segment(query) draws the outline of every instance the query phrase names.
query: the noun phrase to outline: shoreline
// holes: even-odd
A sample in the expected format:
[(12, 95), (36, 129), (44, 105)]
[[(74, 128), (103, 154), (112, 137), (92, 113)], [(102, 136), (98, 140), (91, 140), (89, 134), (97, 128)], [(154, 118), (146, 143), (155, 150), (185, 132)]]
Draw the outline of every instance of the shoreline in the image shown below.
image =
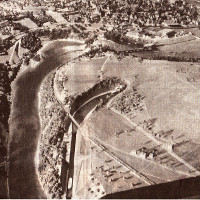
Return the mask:
[[(54, 41), (50, 43), (41, 49), (42, 53), (50, 53), (49, 57), (45, 58), (45, 59), (38, 63), (37, 67), (33, 68), (27, 68), (28, 70), (21, 71), (14, 80), (12, 84), (12, 89), (13, 99), (11, 107), (10, 122), (10, 129), (8, 149), (8, 154), (10, 163), (9, 166), (9, 186), (11, 198), (44, 198), (44, 193), (39, 182), (37, 173), (35, 167), (35, 160), (37, 157), (36, 153), (38, 146), (38, 138), (40, 134), (38, 131), (40, 131), (40, 123), (37, 111), (35, 108), (37, 108), (38, 100), (38, 94), (40, 86), (44, 78), (47, 74), (58, 66), (64, 61), (65, 62), (73, 57), (62, 57), (55, 58), (52, 63), (52, 58), (54, 51), (59, 51), (59, 47), (63, 51), (60, 46), (56, 46), (56, 42), (59, 43), (58, 41)], [(68, 43), (62, 45), (69, 45), (76, 46), (78, 49), (81, 44), (79, 43)], [(24, 174), (18, 173), (18, 176), (15, 176), (16, 172), (20, 170), (24, 172)], [(69, 55), (71, 56), (69, 51), (64, 53)], [(48, 48), (48, 46), (52, 43), (53, 45)], [(29, 190), (26, 188), (29, 187)], [(44, 69), (41, 71), (39, 70)]]

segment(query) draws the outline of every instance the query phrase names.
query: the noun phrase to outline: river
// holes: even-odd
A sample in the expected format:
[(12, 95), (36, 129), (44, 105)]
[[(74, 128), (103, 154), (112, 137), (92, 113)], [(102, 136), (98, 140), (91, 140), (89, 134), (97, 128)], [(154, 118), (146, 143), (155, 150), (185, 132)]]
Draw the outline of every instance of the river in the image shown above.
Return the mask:
[[(39, 183), (34, 160), (38, 141), (40, 134), (40, 123), (38, 111), (38, 92), (41, 84), (46, 75), (50, 73), (54, 69), (59, 66), (66, 63), (81, 54), (84, 47), (82, 43), (65, 41), (54, 41), (44, 48), (42, 52), (44, 59), (34, 68), (30, 68), (20, 74), (15, 80), (12, 86), (13, 98), (11, 109), (10, 125), (9, 154), (9, 178), (8, 176), (10, 194), (10, 198), (33, 199), (42, 198), (46, 198), (46, 197)], [(68, 47), (67, 49), (62, 48), (64, 47)]]

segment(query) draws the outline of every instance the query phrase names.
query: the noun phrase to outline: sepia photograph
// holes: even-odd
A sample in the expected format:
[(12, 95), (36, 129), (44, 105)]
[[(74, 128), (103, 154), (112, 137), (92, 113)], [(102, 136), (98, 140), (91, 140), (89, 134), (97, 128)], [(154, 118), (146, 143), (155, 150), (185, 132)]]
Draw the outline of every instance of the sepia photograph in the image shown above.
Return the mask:
[(0, 199), (200, 199), (200, 0), (0, 0)]

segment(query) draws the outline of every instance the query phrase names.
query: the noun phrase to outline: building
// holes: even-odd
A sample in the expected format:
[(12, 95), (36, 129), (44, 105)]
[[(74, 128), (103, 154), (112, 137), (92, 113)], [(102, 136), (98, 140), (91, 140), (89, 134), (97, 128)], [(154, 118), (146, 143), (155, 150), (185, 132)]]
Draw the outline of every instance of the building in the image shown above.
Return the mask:
[(171, 29), (164, 29), (158, 32), (158, 34), (162, 37), (166, 37), (171, 38), (175, 36), (176, 33), (177, 32)]

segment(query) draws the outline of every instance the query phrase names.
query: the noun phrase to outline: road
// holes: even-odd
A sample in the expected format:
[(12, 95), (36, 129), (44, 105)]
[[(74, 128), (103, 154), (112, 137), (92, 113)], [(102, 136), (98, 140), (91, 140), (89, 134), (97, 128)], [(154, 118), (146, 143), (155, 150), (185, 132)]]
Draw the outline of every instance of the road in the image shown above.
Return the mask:
[[(13, 102), (11, 108), (10, 127), (9, 150), (8, 157), (9, 155), (9, 175), (8, 179), (10, 192), (10, 198), (29, 199), (46, 198), (38, 179), (34, 160), (37, 147), (38, 139), (40, 135), (40, 124), (38, 110), (38, 92), (41, 84), (46, 75), (59, 66), (73, 59), (82, 53), (82, 51), (85, 47), (80, 42), (58, 41), (54, 41), (44, 48), (42, 53), (44, 58), (34, 69), (28, 69), (20, 74), (15, 80), (12, 85), (13, 97)], [(72, 50), (63, 50), (67, 45)]]

